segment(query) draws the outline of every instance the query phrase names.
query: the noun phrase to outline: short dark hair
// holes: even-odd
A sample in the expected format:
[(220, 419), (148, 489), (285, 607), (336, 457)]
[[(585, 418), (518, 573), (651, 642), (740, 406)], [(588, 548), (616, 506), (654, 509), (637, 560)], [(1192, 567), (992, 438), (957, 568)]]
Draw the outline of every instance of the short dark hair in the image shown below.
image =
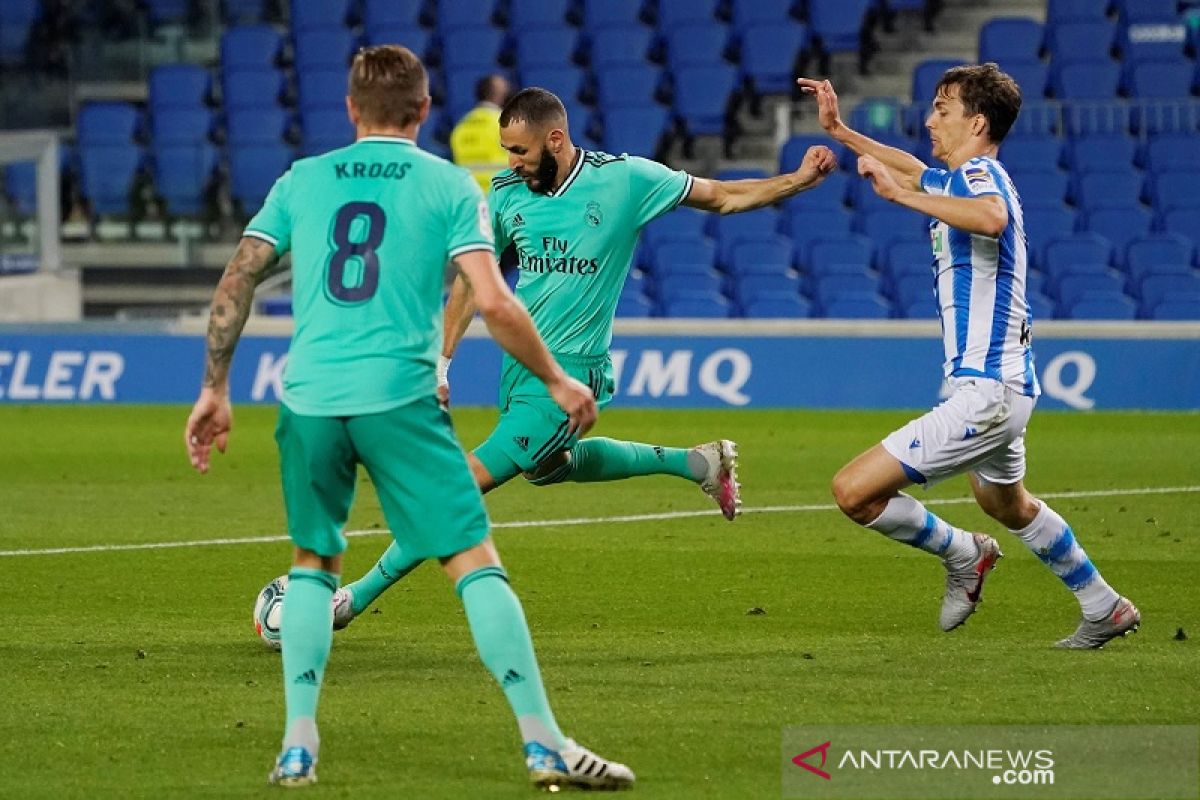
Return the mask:
[(944, 87), (955, 85), (959, 86), (959, 99), (967, 116), (981, 114), (988, 120), (988, 136), (991, 143), (998, 144), (1004, 139), (1017, 117), (1021, 106), (1021, 90), (1012, 77), (1001, 71), (996, 63), (990, 62), (985, 64), (957, 66), (947, 70), (936, 86), (936, 92), (940, 94)]
[(475, 97), (478, 102), (486, 101), (500, 103), (505, 100), (507, 81), (501, 76), (496, 74), (491, 74), (481, 77), (475, 84)]
[(523, 121), (528, 125), (538, 127), (559, 124), (565, 127), (567, 120), (566, 110), (560, 99), (550, 91), (539, 87), (530, 87), (517, 92), (503, 107), (498, 123), (502, 129), (515, 121)]
[(428, 95), (428, 77), (420, 60), (410, 49), (397, 45), (381, 45), (359, 49), (352, 62), (349, 78), (349, 94), (362, 119), (371, 125), (388, 125), (402, 128), (418, 121), (421, 107)]

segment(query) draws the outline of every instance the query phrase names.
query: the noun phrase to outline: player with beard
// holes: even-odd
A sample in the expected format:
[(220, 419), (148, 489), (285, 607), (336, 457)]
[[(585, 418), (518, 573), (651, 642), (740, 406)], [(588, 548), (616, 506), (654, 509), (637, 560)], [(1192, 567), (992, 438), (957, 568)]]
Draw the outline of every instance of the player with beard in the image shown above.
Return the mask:
[[(822, 146), (810, 148), (796, 172), (765, 179), (720, 181), (698, 178), (643, 158), (583, 150), (571, 141), (565, 109), (557, 96), (541, 88), (527, 88), (512, 97), (501, 112), (499, 136), (512, 167), (493, 178), (489, 200), (497, 253), (514, 244), (521, 272), (516, 291), (557, 362), (570, 374), (591, 387), (600, 407), (612, 400), (615, 384), (609, 349), (615, 311), (641, 229), (650, 221), (682, 205), (727, 215), (765, 207), (815, 186), (837, 165), (832, 151)], [(467, 457), (478, 485), (485, 493), (521, 474), (537, 487), (572, 482), (613, 481), (643, 475), (673, 475), (700, 485), (730, 521), (741, 511), (734, 442), (722, 439), (687, 449), (594, 437), (579, 440), (534, 373), (506, 355), (503, 363), (499, 401), (501, 414), (494, 432)], [(339, 591), (335, 599), (335, 625), (342, 628), (421, 561), (393, 544), (366, 575)], [(439, 392), (448, 402), (447, 370), (451, 358), (475, 311), (469, 282), (459, 276), (446, 308)]]

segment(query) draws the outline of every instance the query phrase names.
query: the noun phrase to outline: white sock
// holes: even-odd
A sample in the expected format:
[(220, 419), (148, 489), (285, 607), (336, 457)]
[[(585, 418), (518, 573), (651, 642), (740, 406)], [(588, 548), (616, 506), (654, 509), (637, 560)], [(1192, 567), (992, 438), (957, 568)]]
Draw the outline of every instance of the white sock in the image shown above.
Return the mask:
[(892, 539), (940, 556), (952, 567), (959, 568), (971, 563), (979, 554), (972, 535), (950, 525), (931, 513), (916, 499), (904, 493), (900, 493), (890, 500), (882, 513), (865, 526), (882, 533)]
[(1021, 539), (1038, 558), (1052, 570), (1075, 595), (1080, 604), (1083, 616), (1093, 622), (1110, 614), (1120, 596), (1107, 584), (1076, 539), (1071, 528), (1060, 515), (1042, 501), (1041, 509), (1026, 529), (1011, 531)]
[(315, 721), (312, 717), (297, 717), (287, 731), (283, 741), (283, 748), (286, 752), (288, 748), (297, 746), (306, 748), (315, 760), (318, 755), (320, 741)]

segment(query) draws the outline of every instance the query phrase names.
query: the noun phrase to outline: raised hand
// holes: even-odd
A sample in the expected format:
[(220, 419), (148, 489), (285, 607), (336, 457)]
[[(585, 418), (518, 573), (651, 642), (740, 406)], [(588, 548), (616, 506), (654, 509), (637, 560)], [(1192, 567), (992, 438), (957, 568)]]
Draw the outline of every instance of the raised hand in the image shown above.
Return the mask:
[(818, 102), (818, 119), (823, 129), (831, 134), (843, 125), (840, 115), (837, 96), (829, 80), (819, 80), (804, 78), (800, 78), (796, 80), (803, 93), (815, 96)]

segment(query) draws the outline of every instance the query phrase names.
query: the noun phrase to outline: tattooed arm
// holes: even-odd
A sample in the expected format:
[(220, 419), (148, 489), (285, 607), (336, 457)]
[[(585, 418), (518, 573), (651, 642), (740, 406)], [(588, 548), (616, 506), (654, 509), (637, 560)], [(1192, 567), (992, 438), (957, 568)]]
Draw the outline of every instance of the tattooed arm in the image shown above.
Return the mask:
[(202, 473), (207, 472), (211, 449), (214, 442), (221, 453), (225, 451), (232, 422), (232, 412), (228, 395), (228, 375), (235, 348), (250, 313), (255, 287), (274, 270), (278, 261), (273, 245), (255, 237), (243, 237), (234, 255), (229, 262), (216, 290), (211, 306), (206, 345), (206, 360), (201, 392), (186, 425), (185, 440), (192, 466)]

